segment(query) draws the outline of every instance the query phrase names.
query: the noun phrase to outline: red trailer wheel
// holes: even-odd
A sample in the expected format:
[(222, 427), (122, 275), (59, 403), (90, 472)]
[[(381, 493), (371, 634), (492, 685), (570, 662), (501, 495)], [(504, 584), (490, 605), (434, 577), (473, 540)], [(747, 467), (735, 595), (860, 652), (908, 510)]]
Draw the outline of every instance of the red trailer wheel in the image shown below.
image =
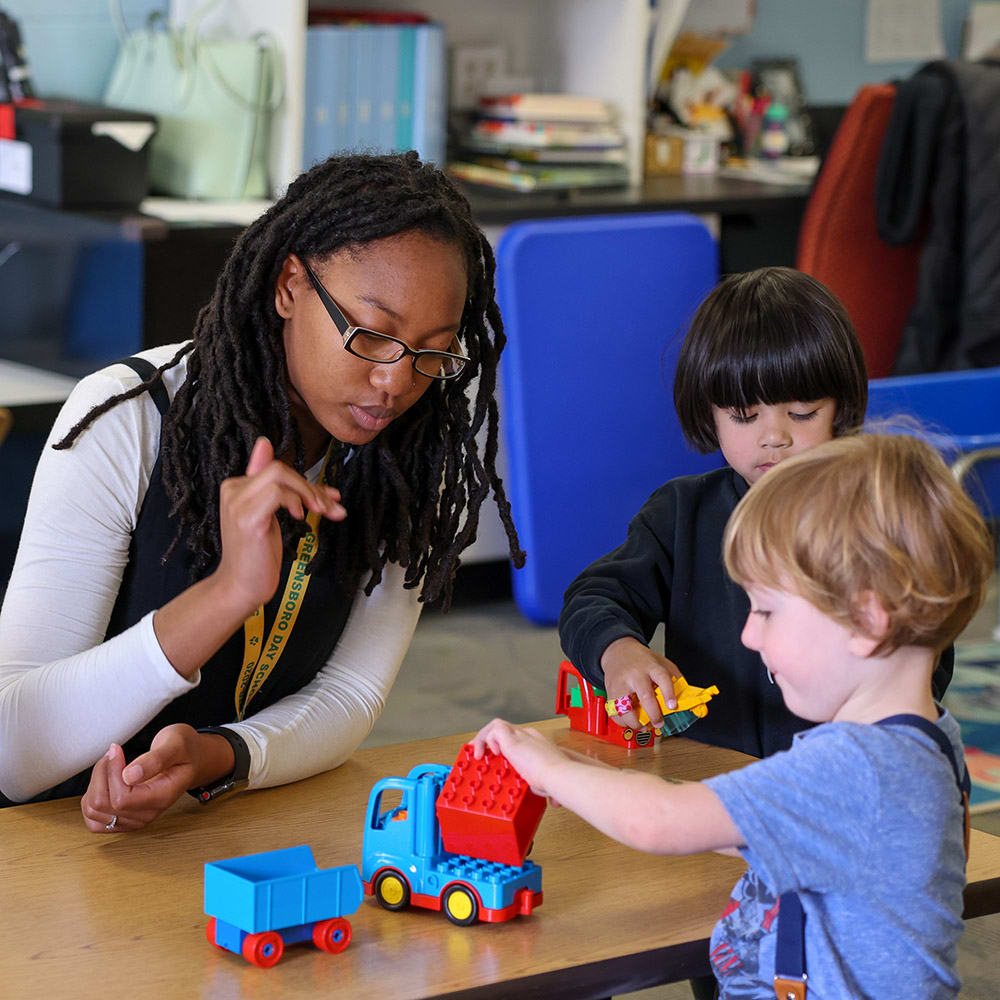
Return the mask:
[(262, 968), (269, 968), (275, 965), (282, 957), (284, 946), (281, 935), (274, 931), (268, 931), (255, 934), (250, 934), (244, 939), (242, 947), (242, 955), (250, 963)]
[(341, 916), (316, 923), (313, 929), (312, 938), (316, 947), (329, 953), (334, 954), (344, 951), (350, 944), (352, 936), (352, 930), (350, 922)]
[(209, 943), (221, 950), (227, 950), (217, 943), (216, 938), (216, 924), (217, 922), (215, 917), (211, 917), (206, 926), (206, 937)]

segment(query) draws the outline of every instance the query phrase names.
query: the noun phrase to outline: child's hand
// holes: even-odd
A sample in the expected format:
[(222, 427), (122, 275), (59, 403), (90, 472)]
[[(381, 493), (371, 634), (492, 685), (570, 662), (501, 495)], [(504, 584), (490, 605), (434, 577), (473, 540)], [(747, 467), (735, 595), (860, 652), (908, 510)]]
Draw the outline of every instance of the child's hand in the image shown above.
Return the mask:
[[(663, 716), (654, 694), (654, 687), (659, 686), (668, 708), (676, 708), (672, 677), (681, 675), (675, 664), (632, 637), (623, 637), (611, 643), (602, 654), (601, 664), (605, 677), (605, 689), (610, 700), (635, 694), (648, 715), (652, 728), (657, 728), (663, 724)], [(622, 727), (640, 728), (637, 709), (610, 718)]]
[(559, 806), (549, 790), (553, 771), (570, 758), (535, 728), (518, 727), (500, 719), (494, 719), (480, 730), (473, 742), (475, 759), (482, 758), (486, 749), (505, 757), (536, 794), (548, 797), (552, 805)]

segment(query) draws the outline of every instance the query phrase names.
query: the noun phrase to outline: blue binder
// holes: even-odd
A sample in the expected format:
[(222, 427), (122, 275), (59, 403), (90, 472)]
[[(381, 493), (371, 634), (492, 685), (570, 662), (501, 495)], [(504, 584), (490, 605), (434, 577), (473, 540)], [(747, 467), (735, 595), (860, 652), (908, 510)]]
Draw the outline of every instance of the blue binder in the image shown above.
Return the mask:
[(336, 152), (341, 152), (349, 147), (348, 124), (351, 114), (349, 102), (352, 67), (352, 30), (350, 26), (324, 25), (308, 27), (307, 31), (304, 98), (303, 167), (306, 168)]
[(513, 573), (515, 599), (524, 616), (542, 625), (555, 622), (561, 609), (564, 590), (582, 568), (624, 540), (628, 522), (652, 491), (670, 478), (720, 467), (721, 455), (700, 456), (684, 441), (672, 405), (672, 382), (679, 347), (694, 309), (718, 279), (717, 246), (704, 224), (691, 215), (659, 213), (531, 221), (510, 225), (497, 246), (497, 294), (509, 342), (502, 359), (503, 423), (508, 449), (507, 483), (521, 543), (527, 554), (526, 567)]
[(445, 162), (446, 142), (446, 57), (444, 31), (441, 25), (429, 23), (416, 26), (416, 35), (412, 125), (413, 131), (413, 148), (417, 150), (422, 160), (443, 166)]

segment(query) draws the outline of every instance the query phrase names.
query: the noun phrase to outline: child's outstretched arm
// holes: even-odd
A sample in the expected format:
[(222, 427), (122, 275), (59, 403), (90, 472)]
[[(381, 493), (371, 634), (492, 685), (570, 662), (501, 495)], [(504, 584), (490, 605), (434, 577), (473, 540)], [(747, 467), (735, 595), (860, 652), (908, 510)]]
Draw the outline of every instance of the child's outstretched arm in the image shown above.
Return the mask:
[(661, 854), (685, 854), (739, 847), (744, 842), (717, 795), (701, 782), (673, 784), (651, 775), (598, 766), (561, 750), (536, 729), (512, 725), (496, 718), (480, 731), (473, 742), (477, 759), (487, 749), (504, 755), (538, 795), (544, 795), (575, 812), (605, 834), (637, 850)]

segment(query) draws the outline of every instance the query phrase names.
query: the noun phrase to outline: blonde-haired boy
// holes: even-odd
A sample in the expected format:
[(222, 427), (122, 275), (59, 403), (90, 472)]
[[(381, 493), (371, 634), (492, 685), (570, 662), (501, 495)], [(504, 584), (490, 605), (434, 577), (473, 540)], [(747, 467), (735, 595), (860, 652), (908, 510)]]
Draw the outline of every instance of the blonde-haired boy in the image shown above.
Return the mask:
[(809, 990), (812, 997), (944, 998), (958, 995), (956, 964), (964, 882), (962, 752), (957, 723), (932, 700), (930, 680), (937, 657), (957, 636), (982, 602), (993, 563), (992, 543), (982, 519), (933, 448), (911, 436), (864, 434), (833, 440), (783, 462), (751, 487), (730, 519), (723, 548), (728, 571), (750, 596), (751, 608), (741, 639), (759, 652), (791, 712), (821, 725), (797, 735), (791, 749), (705, 782), (674, 785), (646, 775), (603, 768), (559, 750), (537, 732), (494, 720), (477, 735), (475, 748), (503, 753), (538, 792), (552, 797), (612, 837), (641, 850), (669, 854), (737, 848), (749, 864), (713, 933), (710, 956), (723, 998), (772, 1000), (775, 974), (798, 975), (803, 969), (776, 967), (776, 951), (802, 932)]

